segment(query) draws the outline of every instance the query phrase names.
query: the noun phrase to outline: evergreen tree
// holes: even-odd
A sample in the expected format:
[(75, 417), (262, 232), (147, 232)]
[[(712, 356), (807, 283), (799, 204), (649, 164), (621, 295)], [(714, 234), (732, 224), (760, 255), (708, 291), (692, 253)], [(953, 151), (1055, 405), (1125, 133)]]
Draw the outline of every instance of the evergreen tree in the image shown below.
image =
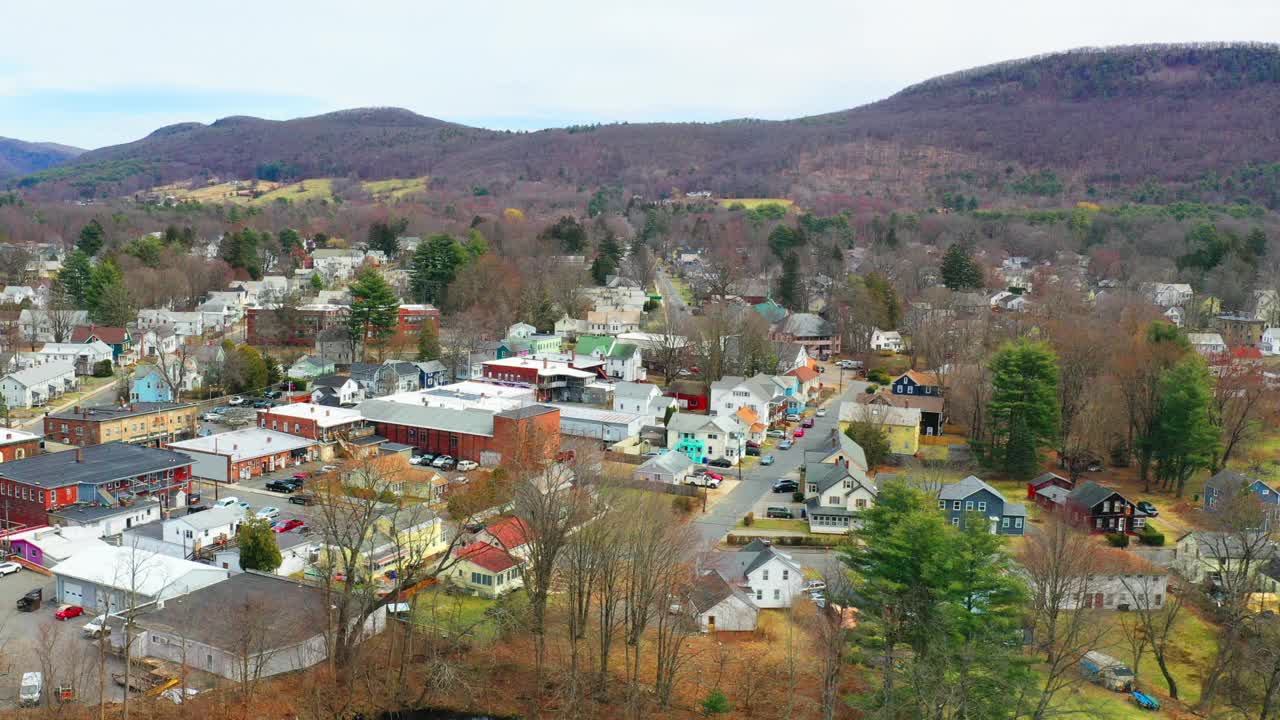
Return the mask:
[(417, 360), (421, 362), (439, 360), (442, 354), (435, 322), (428, 320), (424, 324), (418, 339), (417, 352)]
[(318, 293), (319, 292), (325, 289), (325, 283), (319, 272), (312, 272), (309, 282), (312, 289)]
[(407, 229), (408, 220), (404, 218), (400, 218), (387, 221), (376, 221), (370, 227), (368, 233), (368, 243), (371, 250), (381, 251), (390, 259), (396, 258), (400, 250), (399, 236)]
[(90, 311), (90, 319), (97, 324), (113, 327), (121, 327), (135, 319), (137, 308), (130, 291), (123, 283), (113, 283), (106, 286), (99, 292), (96, 306)]
[(590, 267), (590, 273), (594, 282), (600, 286), (605, 285), (609, 276), (616, 274), (616, 261), (608, 255), (601, 253), (596, 256)]
[(379, 272), (372, 268), (365, 268), (350, 286), (352, 300), (348, 320), (348, 330), (354, 345), (366, 342), (379, 349), (379, 357), (397, 328), (399, 302), (395, 292)]
[(982, 270), (972, 258), (968, 248), (960, 243), (953, 243), (946, 251), (941, 266), (942, 279), (946, 287), (954, 291), (981, 288), (985, 282)]
[(283, 558), (279, 548), (276, 535), (267, 519), (252, 519), (241, 523), (237, 530), (237, 543), (239, 550), (239, 562), (243, 569), (270, 573), (275, 571), (282, 563)]
[(805, 311), (803, 300), (799, 274), (799, 260), (796, 252), (789, 252), (782, 262), (782, 273), (779, 280), (778, 293), (778, 302), (789, 310), (798, 311)]
[(88, 255), (81, 250), (77, 249), (68, 254), (61, 270), (58, 275), (58, 281), (64, 291), (77, 308), (83, 309), (87, 308), (87, 299), (92, 278), (93, 268)]
[(991, 421), (990, 459), (998, 469), (1015, 479), (1029, 479), (1038, 473), (1040, 449), (1053, 444), (1059, 421), (1058, 368), (1056, 355), (1046, 344), (1030, 342), (1024, 339), (1003, 345), (991, 362), (993, 389), (988, 411)]
[(585, 250), (587, 243), (587, 232), (573, 216), (564, 215), (557, 222), (543, 231), (540, 235), (541, 239), (557, 242), (564, 253), (569, 254), (580, 254)]
[(113, 260), (107, 260), (98, 264), (91, 272), (88, 286), (85, 290), (85, 306), (96, 323), (110, 325), (102, 319), (104, 305), (110, 300), (118, 303), (121, 295), (116, 289), (127, 291), (124, 285), (123, 274)]
[(880, 306), (887, 329), (893, 329), (898, 327), (901, 320), (901, 304), (895, 288), (891, 281), (884, 275), (878, 272), (872, 272), (867, 274), (864, 280), (864, 285), (869, 295)]
[(1212, 466), (1219, 447), (1219, 433), (1214, 421), (1214, 398), (1213, 381), (1203, 359), (1197, 355), (1189, 355), (1165, 372), (1160, 380), (1161, 388), (1157, 426), (1151, 439), (1153, 450), (1152, 456), (1156, 463), (1156, 476), (1166, 489), (1173, 487), (1177, 497), (1182, 497), (1186, 483), (1195, 472)]
[(283, 228), (277, 234), (279, 243), (284, 253), (288, 254), (301, 245), (301, 239), (299, 234), (295, 229), (289, 228)]
[(225, 234), (219, 249), (220, 257), (232, 267), (244, 270), (253, 280), (260, 280), (262, 276), (262, 262), (259, 256), (259, 246), (262, 239), (257, 232), (249, 228), (243, 228), (238, 231)]
[(106, 234), (102, 226), (97, 219), (93, 219), (81, 229), (77, 242), (77, 249), (86, 255), (91, 257), (96, 255), (101, 249), (105, 243), (106, 239)]
[(420, 302), (443, 305), (446, 298), (447, 288), (455, 279), (459, 268), (466, 262), (466, 252), (453, 237), (445, 233), (438, 233), (432, 235), (419, 245), (413, 256), (410, 269), (410, 284), (414, 299)]
[(891, 454), (891, 446), (886, 432), (882, 424), (864, 420), (859, 420), (850, 423), (844, 434), (863, 448), (869, 467), (875, 468), (887, 461)]

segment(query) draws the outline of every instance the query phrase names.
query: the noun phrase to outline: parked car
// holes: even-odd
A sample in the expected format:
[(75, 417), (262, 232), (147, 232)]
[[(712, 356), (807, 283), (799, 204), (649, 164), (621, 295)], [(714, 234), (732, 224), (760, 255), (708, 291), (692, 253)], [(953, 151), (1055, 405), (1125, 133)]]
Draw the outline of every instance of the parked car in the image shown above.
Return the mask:
[(720, 484), (721, 480), (709, 474), (702, 473), (692, 474), (686, 477), (685, 483), (689, 485), (711, 488), (717, 488)]
[(62, 607), (55, 612), (55, 618), (59, 620), (66, 620), (80, 616), (84, 613), (84, 608), (77, 605), (68, 605)]
[(265, 490), (287, 494), (292, 494), (298, 490), (299, 486), (284, 480), (275, 480), (265, 484)]
[(803, 427), (797, 429), (794, 433), (792, 438), (797, 439), (804, 437), (806, 433), (806, 431)]
[(761, 448), (758, 446), (753, 447), (748, 445), (745, 452), (746, 456), (753, 457), (757, 457), (761, 455)]
[(788, 450), (794, 445), (793, 441), (789, 440), (785, 440), (779, 444), (778, 449), (783, 451)]
[(279, 516), (280, 512), (278, 508), (272, 506), (268, 506), (259, 509), (255, 514), (255, 518), (268, 520), (273, 519)]
[(788, 422), (797, 422), (802, 418), (797, 414), (792, 413), (785, 416), (785, 420)]
[(1088, 464), (1087, 469), (1090, 472), (1102, 472), (1104, 468), (1101, 462), (1093, 461)]
[(188, 515), (204, 511), (209, 509), (209, 506), (201, 504), (195, 505), (187, 505), (187, 513)]
[(802, 428), (813, 428), (815, 424), (815, 420), (812, 418), (806, 418), (802, 424)]
[(4, 562), (0, 564), (0, 576), (6, 576), (21, 571), (22, 567), (19, 563), (13, 562)]
[(711, 471), (707, 471), (702, 474), (709, 478), (719, 482), (724, 480), (724, 476), (718, 473)]
[(327, 473), (335, 471), (339, 469), (339, 467), (335, 465), (325, 465), (321, 467), (320, 472)]
[(110, 626), (106, 623), (107, 615), (103, 614), (93, 618), (82, 627), (82, 631), (85, 636), (92, 638), (97, 638), (104, 633), (110, 633)]
[(229, 496), (217, 500), (214, 504), (215, 507), (229, 507), (239, 503), (238, 497), (234, 496)]
[(281, 398), (283, 394), (280, 390), (272, 390), (264, 393), (264, 397), (270, 400), (275, 400)]
[(715, 467), (726, 468), (730, 468), (734, 465), (728, 459), (722, 458), (719, 458), (711, 460), (707, 464)]
[(799, 488), (799, 485), (797, 481), (789, 479), (779, 479), (772, 484), (772, 492), (777, 493), (797, 492)]
[(825, 591), (826, 587), (826, 583), (822, 580), (807, 580), (802, 587), (805, 592), (818, 592)]
[(243, 405), (245, 401), (243, 397), (239, 396), (232, 396), (228, 401), (228, 405), (233, 406), (238, 406)]
[(463, 472), (468, 472), (478, 468), (478, 463), (470, 460), (462, 460), (457, 463), (456, 470)]
[(776, 438), (786, 438), (786, 433), (782, 430), (770, 430), (765, 434), (769, 437)]
[(295, 480), (300, 481), (304, 481), (309, 478), (309, 474), (304, 472), (298, 472), (300, 473), (296, 473), (291, 477)]
[(18, 697), (18, 703), (20, 707), (37, 706), (40, 704), (43, 697), (43, 677), (41, 672), (24, 672), (21, 679)]
[(297, 504), (305, 506), (309, 506), (315, 504), (316, 500), (315, 496), (309, 493), (301, 493), (292, 495), (289, 499), (290, 504)]
[(302, 520), (296, 518), (276, 523), (273, 527), (273, 530), (277, 533), (282, 533), (291, 531), (297, 528), (303, 527), (306, 523)]
[(1136, 504), (1136, 509), (1151, 517), (1156, 517), (1160, 514), (1158, 510), (1150, 501), (1141, 501)]
[(431, 463), (431, 467), (439, 469), (451, 469), (455, 463), (455, 459), (448, 455), (443, 455), (438, 457)]
[(819, 408), (815, 413), (815, 417), (826, 417), (828, 412), (826, 408)]
[(765, 455), (761, 457), (760, 464), (762, 466), (769, 466), (775, 463), (775, 457), (771, 454), (769, 455)]
[(273, 407), (273, 403), (268, 400), (258, 400), (253, 403), (252, 406), (255, 409), (267, 409)]
[(768, 507), (766, 513), (766, 518), (791, 519), (794, 517), (792, 512), (789, 508), (783, 507)]
[(200, 418), (202, 421), (209, 422), (220, 422), (223, 418), (223, 414), (222, 414), (211, 411), (202, 414)]

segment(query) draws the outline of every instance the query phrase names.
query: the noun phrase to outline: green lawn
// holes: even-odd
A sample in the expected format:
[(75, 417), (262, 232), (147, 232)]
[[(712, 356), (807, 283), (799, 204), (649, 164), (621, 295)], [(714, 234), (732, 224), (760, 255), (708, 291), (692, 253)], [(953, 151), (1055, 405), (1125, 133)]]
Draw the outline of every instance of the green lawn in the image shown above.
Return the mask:
[(293, 203), (305, 203), (312, 200), (333, 202), (332, 188), (333, 180), (329, 178), (314, 178), (283, 186), (262, 195), (252, 201), (253, 205), (269, 205), (280, 199), (286, 199)]
[(803, 534), (809, 534), (809, 527), (807, 521), (792, 519), (794, 520), (762, 518), (754, 519), (753, 525), (748, 527), (739, 522), (738, 527), (748, 530), (758, 530), (781, 531), (793, 532)]
[(693, 292), (684, 280), (672, 274), (668, 274), (671, 285), (675, 288), (682, 298), (688, 304), (692, 304), (694, 300)]
[[(485, 613), (498, 605), (498, 601), (461, 594), (454, 595), (445, 592), (438, 586), (432, 589), (421, 592), (415, 597), (414, 616), (416, 624), (436, 629), (451, 636), (463, 635), (473, 637), (483, 642), (490, 642), (495, 638), (499, 621)], [(506, 603), (517, 605), (525, 601), (524, 591), (518, 590), (508, 596)]]

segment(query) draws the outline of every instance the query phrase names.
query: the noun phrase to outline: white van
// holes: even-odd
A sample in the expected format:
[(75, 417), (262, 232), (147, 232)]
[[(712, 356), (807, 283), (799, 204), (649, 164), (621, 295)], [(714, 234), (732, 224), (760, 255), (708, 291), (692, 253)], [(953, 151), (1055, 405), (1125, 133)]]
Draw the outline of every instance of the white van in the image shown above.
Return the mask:
[(42, 698), (42, 673), (38, 672), (27, 672), (23, 674), (19, 691), (19, 705), (24, 707), (31, 706), (38, 706)]
[(239, 503), (238, 497), (230, 496), (219, 499), (214, 505), (214, 507), (228, 507), (236, 505)]

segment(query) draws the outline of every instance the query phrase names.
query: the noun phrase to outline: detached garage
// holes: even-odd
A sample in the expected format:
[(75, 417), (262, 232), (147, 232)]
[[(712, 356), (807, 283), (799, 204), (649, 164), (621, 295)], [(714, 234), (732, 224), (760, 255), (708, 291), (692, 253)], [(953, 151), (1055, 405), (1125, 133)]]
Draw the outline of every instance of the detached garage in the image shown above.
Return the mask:
[(81, 606), (94, 613), (105, 611), (113, 612), (181, 595), (226, 579), (229, 574), (227, 570), (134, 548), (107, 546), (85, 550), (50, 568), (56, 582), (56, 600), (61, 603)]

